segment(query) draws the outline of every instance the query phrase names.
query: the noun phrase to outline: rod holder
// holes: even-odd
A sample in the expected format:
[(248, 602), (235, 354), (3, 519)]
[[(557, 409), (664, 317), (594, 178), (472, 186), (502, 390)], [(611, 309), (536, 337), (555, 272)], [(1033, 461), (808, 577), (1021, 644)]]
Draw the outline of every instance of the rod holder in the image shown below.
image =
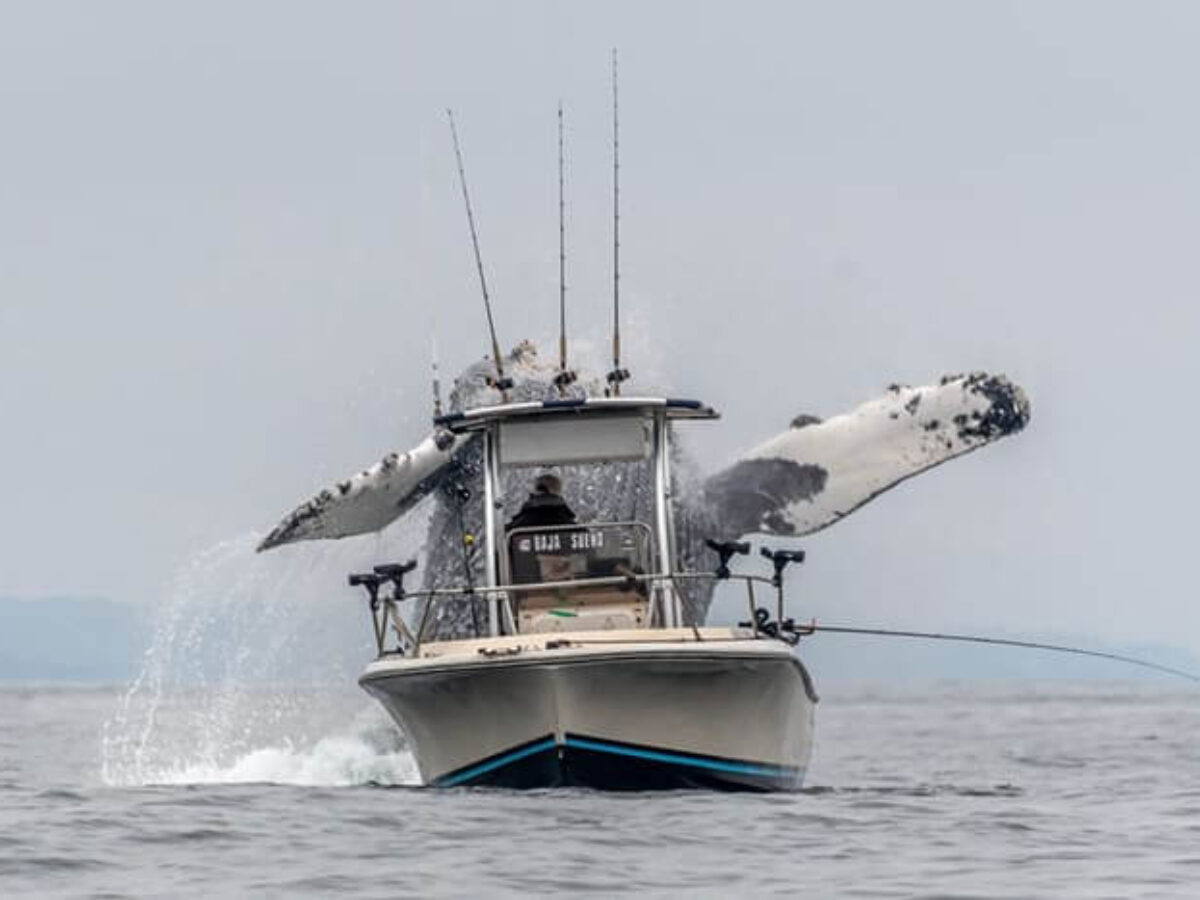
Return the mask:
[(777, 550), (773, 551), (766, 547), (761, 547), (760, 552), (762, 556), (772, 561), (774, 568), (772, 583), (776, 588), (782, 588), (783, 572), (790, 563), (804, 563), (806, 555), (804, 550)]
[(374, 612), (378, 607), (378, 596), (380, 587), (386, 580), (376, 573), (355, 573), (348, 576), (348, 582), (351, 587), (365, 587), (370, 600), (370, 607)]
[(748, 555), (750, 551), (750, 546), (748, 542), (720, 542), (710, 539), (706, 539), (706, 545), (719, 555), (719, 564), (715, 571), (716, 578), (724, 580), (729, 578), (731, 574), (728, 564), (734, 555)]
[(390, 583), (394, 586), (393, 600), (402, 599), (405, 595), (403, 582), (406, 575), (417, 567), (417, 560), (412, 560), (406, 563), (381, 564), (373, 567), (374, 575), (383, 583)]

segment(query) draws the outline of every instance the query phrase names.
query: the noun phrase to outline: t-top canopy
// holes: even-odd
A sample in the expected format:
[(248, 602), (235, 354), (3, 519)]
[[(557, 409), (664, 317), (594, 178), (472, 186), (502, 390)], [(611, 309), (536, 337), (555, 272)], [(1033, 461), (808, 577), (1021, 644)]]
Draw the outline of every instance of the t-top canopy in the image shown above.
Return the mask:
[(525, 416), (500, 420), (498, 424), (499, 443), (498, 454), (501, 465), (512, 466), (552, 465), (646, 459), (651, 455), (653, 443), (653, 425), (651, 417), (638, 413), (578, 417), (548, 416)]
[(589, 397), (584, 398), (521, 402), (482, 407), (436, 417), (435, 424), (456, 433), (478, 430), (495, 421), (521, 417), (530, 417), (650, 412), (662, 410), (668, 419), (693, 419), (710, 420), (719, 418), (719, 413), (697, 400), (647, 397), (625, 397), (615, 398)]

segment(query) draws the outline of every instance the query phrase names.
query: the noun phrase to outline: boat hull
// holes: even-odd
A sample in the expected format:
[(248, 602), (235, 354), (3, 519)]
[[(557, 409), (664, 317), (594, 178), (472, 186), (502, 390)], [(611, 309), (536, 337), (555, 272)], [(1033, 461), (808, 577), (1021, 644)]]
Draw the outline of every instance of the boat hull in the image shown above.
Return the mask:
[(802, 783), (804, 769), (751, 763), (741, 760), (721, 759), (671, 751), (658, 747), (620, 743), (565, 733), (560, 740), (551, 735), (443, 776), (432, 783), (436, 786), (449, 787), (466, 785), (516, 789), (571, 787), (624, 791), (697, 789), (744, 791), (796, 790)]
[(381, 659), (369, 666), (359, 683), (385, 706), (410, 739), (424, 783), (439, 786), (482, 785), (511, 788), (574, 786), (611, 790), (649, 790), (691, 788), (741, 790), (792, 790), (800, 788), (811, 753), (815, 696), (808, 674), (789, 648), (771, 641), (681, 642), (674, 644), (588, 645), (442, 659)]

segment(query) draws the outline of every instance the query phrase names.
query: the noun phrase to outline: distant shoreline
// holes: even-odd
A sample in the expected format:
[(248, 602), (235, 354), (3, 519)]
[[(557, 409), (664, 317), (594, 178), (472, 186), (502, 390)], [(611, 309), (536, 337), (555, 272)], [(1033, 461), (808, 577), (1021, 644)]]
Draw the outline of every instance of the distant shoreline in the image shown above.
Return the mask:
[[(60, 597), (34, 600), (0, 597), (0, 687), (38, 685), (103, 689), (128, 685), (139, 675), (151, 636), (149, 622), (142, 608), (105, 599)], [(803, 640), (797, 650), (819, 684), (845, 685), (902, 681), (911, 683), (941, 681), (1062, 681), (1160, 682), (1187, 685), (1187, 681), (1108, 661), (1059, 655), (1040, 651), (827, 635), (819, 635)], [(1162, 645), (1115, 645), (1098, 642), (1085, 636), (1052, 635), (1056, 642), (1079, 645), (1109, 652), (1122, 652), (1189, 671), (1200, 671), (1200, 660), (1184, 649)], [(1007, 635), (1045, 640), (1049, 635)]]

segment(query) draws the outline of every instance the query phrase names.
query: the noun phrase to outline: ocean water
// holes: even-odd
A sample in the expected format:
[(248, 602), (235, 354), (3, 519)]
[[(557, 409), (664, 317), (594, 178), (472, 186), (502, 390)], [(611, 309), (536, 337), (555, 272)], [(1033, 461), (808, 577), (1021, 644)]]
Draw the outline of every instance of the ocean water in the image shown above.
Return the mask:
[(238, 896), (453, 897), (560, 895), (891, 897), (1200, 897), (1200, 691), (1170, 683), (1011, 683), (820, 684), (816, 750), (805, 790), (795, 794), (520, 792), (415, 787), (415, 768), (400, 736), (369, 699), (353, 690), (253, 688), (215, 697), (210, 687), (158, 697), (147, 713), (131, 714), (127, 688), (3, 687), (0, 699), (0, 897)]

